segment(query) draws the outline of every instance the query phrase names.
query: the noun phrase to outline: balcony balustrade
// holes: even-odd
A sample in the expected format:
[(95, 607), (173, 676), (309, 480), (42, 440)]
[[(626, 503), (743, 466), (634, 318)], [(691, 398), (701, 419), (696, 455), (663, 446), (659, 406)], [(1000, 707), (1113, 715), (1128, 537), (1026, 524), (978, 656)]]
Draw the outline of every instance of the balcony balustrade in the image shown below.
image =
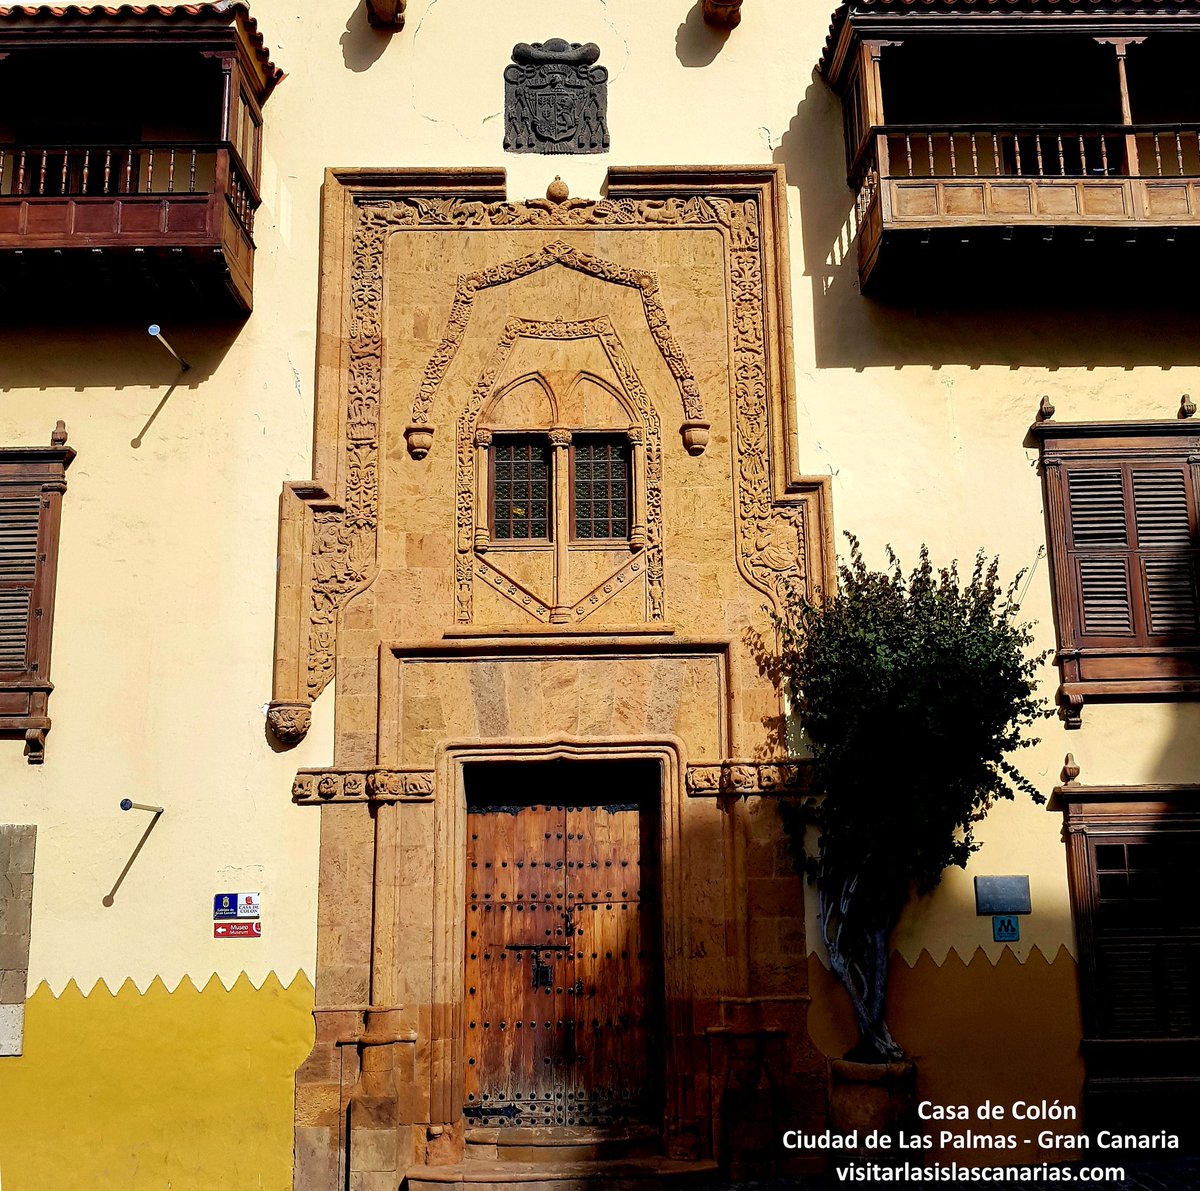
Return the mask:
[(132, 249), (141, 254), (176, 250), (220, 258), (228, 269), (227, 288), (238, 310), (250, 309), (253, 224), (260, 197), (235, 149), (227, 142), (189, 143), (143, 142), (99, 145), (0, 145), (0, 255), (43, 249), (122, 253)]
[(1172, 228), (1190, 224), (1200, 228), (1200, 124), (1075, 125), (1071, 126), (946, 124), (942, 126), (889, 125), (872, 128), (853, 164), (853, 175), (861, 179), (857, 208), (861, 273), (865, 281), (873, 271), (883, 238), (892, 230), (1039, 227), (1048, 229), (1078, 227)]

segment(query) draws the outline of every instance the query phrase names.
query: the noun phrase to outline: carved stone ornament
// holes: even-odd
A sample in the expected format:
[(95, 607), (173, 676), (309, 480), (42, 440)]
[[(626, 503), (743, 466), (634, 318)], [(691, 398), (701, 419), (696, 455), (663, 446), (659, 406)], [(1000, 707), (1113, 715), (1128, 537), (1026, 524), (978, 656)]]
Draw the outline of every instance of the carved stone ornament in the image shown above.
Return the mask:
[[(494, 560), (484, 561), (480, 556), (488, 551), (486, 527), (474, 524), (476, 507), (474, 449), (479, 442), (478, 419), (515, 345), (522, 339), (545, 340), (596, 339), (613, 367), (622, 391), (643, 422), (636, 429), (645, 436), (646, 535), (639, 548), (646, 555), (623, 563), (574, 605), (563, 622), (580, 623), (623, 590), (644, 579), (647, 620), (664, 620), (662, 521), (662, 456), (660, 420), (610, 320), (603, 317), (579, 322), (510, 319), (458, 422), (457, 441), (456, 621), (468, 625), (473, 619), (473, 579), (478, 579), (541, 623), (552, 623), (553, 602), (546, 593), (538, 593), (505, 572)], [(575, 266), (600, 277), (599, 266), (617, 267), (568, 249)], [(552, 427), (547, 434), (552, 446), (570, 447), (571, 430)], [(520, 277), (541, 262), (538, 255), (509, 263)], [(660, 330), (669, 337), (670, 333), (664, 321)], [(679, 354), (687, 378), (692, 375)], [(543, 251), (568, 247), (556, 244)], [(445, 369), (436, 373), (439, 381)]]
[(433, 444), (434, 432), (434, 427), (427, 425), (409, 425), (405, 431), (405, 437), (408, 450), (414, 460), (421, 460), (427, 455)]
[(277, 740), (286, 745), (295, 745), (304, 739), (311, 725), (311, 708), (308, 702), (281, 702), (271, 702), (267, 714), (268, 723), (272, 733)]
[[(382, 307), (385, 246), (390, 235), (435, 229), (545, 229), (549, 242), (530, 255), (459, 278), (445, 336), (429, 361), (409, 419), (413, 427), (428, 428), (433, 397), (461, 342), (478, 292), (559, 264), (639, 291), (650, 331), (680, 390), (686, 422), (706, 421), (698, 384), (669, 328), (655, 273), (607, 262), (571, 247), (554, 234), (560, 229), (661, 227), (720, 229), (725, 238), (733, 368), (737, 565), (744, 579), (778, 606), (795, 583), (806, 581), (806, 506), (777, 504), (772, 497), (768, 456), (770, 418), (761, 214), (755, 198), (695, 197), (541, 200), (513, 203), (432, 196), (366, 201), (360, 205), (354, 234), (351, 273), (351, 319), (345, 415), (345, 505), (329, 504), (314, 510), (311, 544), (307, 694), (313, 701), (333, 677), (338, 613), (354, 593), (370, 584), (374, 572), (378, 513), (379, 414), (382, 372)], [(510, 583), (476, 558), (476, 577), (499, 588)], [(514, 582), (514, 596), (523, 604), (525, 595)], [(658, 575), (646, 575), (653, 593)], [(627, 563), (630, 576), (641, 561)], [(650, 619), (663, 618), (654, 607)]]
[(714, 765), (697, 765), (688, 767), (686, 780), (688, 793), (694, 796), (747, 795), (797, 795), (807, 792), (808, 786), (807, 766), (794, 762), (757, 763), (728, 760)]
[(718, 28), (731, 29), (737, 27), (741, 19), (742, 0), (702, 0), (702, 11), (704, 19), (707, 23)]
[(504, 149), (513, 153), (574, 154), (602, 153), (610, 147), (607, 120), (607, 69), (595, 65), (601, 52), (595, 43), (579, 44), (555, 38), (543, 43), (520, 43), (512, 49), (513, 63), (505, 69), (505, 128)]
[(432, 771), (356, 770), (299, 770), (294, 781), (292, 794), (294, 802), (300, 805), (317, 805), (328, 802), (371, 802), (428, 801), (434, 797), (434, 775)]

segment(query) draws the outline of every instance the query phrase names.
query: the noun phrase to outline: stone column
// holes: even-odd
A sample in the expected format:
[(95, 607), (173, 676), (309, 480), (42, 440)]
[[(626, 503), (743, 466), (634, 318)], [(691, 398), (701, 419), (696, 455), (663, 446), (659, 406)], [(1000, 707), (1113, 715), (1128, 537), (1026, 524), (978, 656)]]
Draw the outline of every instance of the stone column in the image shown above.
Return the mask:
[(549, 619), (552, 624), (564, 624), (570, 621), (570, 609), (564, 604), (564, 594), (568, 586), (569, 545), (572, 531), (571, 512), (569, 454), (573, 434), (568, 428), (555, 427), (548, 432), (552, 450), (551, 481), (553, 489), (554, 576), (553, 589), (553, 606)]

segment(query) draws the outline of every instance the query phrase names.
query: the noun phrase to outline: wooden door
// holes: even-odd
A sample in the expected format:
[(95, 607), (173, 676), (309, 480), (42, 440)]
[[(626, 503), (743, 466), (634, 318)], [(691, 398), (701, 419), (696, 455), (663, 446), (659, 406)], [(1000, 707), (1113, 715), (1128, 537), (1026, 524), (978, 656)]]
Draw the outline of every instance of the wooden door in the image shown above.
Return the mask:
[(657, 1027), (657, 879), (650, 819), (638, 802), (569, 805), (564, 803), (499, 804), (476, 800), (467, 809), (466, 1047), (465, 1114), (469, 1122), (493, 1126), (615, 1125), (653, 1122), (658, 1114), (661, 1041)]

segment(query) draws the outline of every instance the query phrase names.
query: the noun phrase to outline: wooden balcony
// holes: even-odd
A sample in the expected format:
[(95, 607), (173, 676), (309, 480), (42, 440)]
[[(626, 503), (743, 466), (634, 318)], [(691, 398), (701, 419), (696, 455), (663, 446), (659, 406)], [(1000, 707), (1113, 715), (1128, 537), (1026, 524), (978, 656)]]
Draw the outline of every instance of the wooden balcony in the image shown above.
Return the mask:
[(93, 295), (102, 303), (130, 301), (148, 311), (188, 304), (240, 314), (249, 313), (252, 304), (253, 224), (260, 197), (235, 148), (229, 143), (140, 143), (99, 145), (0, 145), (0, 302), (21, 309), (43, 297), (63, 296), (62, 285)]
[(1183, 236), (1200, 241), (1200, 125), (1007, 126), (882, 126), (872, 129), (852, 167), (852, 177), (861, 178), (857, 207), (859, 270), (864, 291), (875, 285), (884, 256), (902, 258), (907, 268), (913, 253), (895, 252), (896, 247), (952, 247), (961, 254), (963, 244), (1064, 243), (1126, 242), (1161, 250)]

